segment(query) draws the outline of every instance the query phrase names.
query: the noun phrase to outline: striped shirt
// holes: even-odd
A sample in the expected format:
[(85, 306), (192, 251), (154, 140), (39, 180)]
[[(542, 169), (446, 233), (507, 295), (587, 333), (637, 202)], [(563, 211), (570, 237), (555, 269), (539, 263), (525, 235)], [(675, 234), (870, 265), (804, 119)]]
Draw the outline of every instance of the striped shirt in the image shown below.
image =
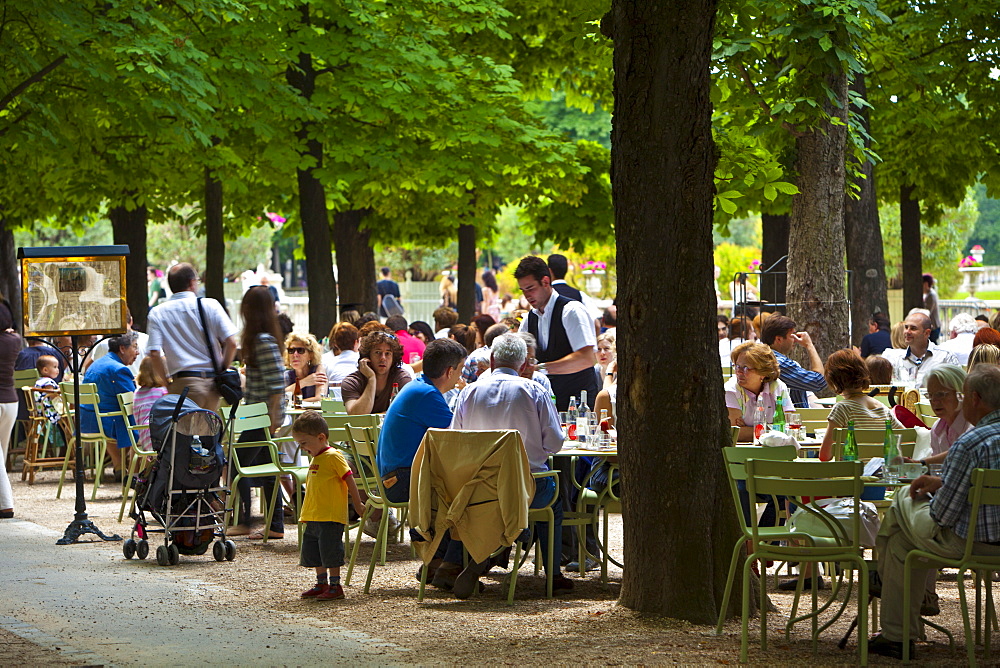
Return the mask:
[(877, 408), (869, 408), (857, 399), (845, 399), (835, 404), (828, 415), (828, 419), (834, 428), (847, 428), (850, 421), (854, 421), (855, 429), (872, 429), (885, 430), (885, 420), (890, 419), (894, 429), (902, 429), (903, 425), (894, 417), (888, 407), (880, 403)]
[[(930, 501), (930, 515), (941, 526), (950, 528), (957, 535), (964, 539), (968, 536), (970, 503), (968, 497), (971, 485), (971, 473), (976, 468), (993, 469), (1000, 468), (1000, 410), (992, 412), (980, 419), (975, 428), (959, 437), (949, 450), (943, 466), (942, 475), (943, 485)], [(979, 510), (974, 540), (979, 542), (1000, 543), (1000, 506), (982, 505)]]
[(286, 386), (284, 380), (284, 366), (279, 347), (274, 337), (266, 333), (260, 333), (254, 341), (256, 366), (246, 366), (246, 382), (244, 396), (245, 403), (249, 404), (268, 401), (271, 396), (278, 394), (284, 399), (284, 391)]

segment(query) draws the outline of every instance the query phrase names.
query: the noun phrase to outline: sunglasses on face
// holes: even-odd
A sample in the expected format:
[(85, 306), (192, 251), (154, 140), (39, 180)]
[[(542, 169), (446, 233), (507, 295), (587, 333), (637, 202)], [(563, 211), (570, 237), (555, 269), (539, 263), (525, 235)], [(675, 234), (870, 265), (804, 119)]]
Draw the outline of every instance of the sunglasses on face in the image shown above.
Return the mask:
[(287, 350), (288, 354), (298, 354), (303, 355), (308, 352), (306, 348), (302, 347), (288, 347)]

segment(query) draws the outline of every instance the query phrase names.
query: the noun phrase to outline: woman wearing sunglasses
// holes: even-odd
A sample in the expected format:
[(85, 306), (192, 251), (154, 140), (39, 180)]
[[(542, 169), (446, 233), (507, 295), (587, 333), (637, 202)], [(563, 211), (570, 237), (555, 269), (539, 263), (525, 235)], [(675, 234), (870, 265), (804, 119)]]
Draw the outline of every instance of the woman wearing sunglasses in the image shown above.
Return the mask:
[(322, 364), (322, 350), (320, 345), (313, 335), (309, 333), (293, 332), (285, 338), (285, 362), (288, 368), (285, 375), (286, 386), (286, 392), (300, 395), (303, 399), (310, 399), (323, 397), (327, 396), (327, 379), (325, 368)]

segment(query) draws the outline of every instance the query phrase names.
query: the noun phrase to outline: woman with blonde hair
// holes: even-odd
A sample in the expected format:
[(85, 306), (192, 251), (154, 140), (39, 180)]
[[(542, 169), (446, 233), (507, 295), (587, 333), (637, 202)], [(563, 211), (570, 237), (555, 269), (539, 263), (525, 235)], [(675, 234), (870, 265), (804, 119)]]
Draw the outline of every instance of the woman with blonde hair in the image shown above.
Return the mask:
[(987, 343), (975, 346), (972, 350), (969, 357), (966, 370), (971, 371), (973, 367), (979, 364), (985, 364), (1000, 365), (1000, 347)]
[(734, 375), (725, 384), (725, 397), (731, 425), (739, 427), (739, 441), (751, 441), (757, 420), (757, 407), (763, 405), (765, 422), (770, 424), (775, 413), (777, 398), (782, 397), (783, 406), (793, 406), (787, 387), (779, 379), (779, 368), (777, 360), (771, 348), (765, 344), (753, 342), (744, 342), (731, 351), (734, 362)]
[(614, 333), (610, 332), (601, 333), (597, 338), (597, 358), (598, 362), (595, 366), (595, 370), (602, 387), (606, 389), (614, 383), (616, 379), (617, 368), (616, 357), (616, 338)]
[(325, 397), (327, 393), (327, 379), (325, 368), (322, 364), (322, 347), (311, 333), (293, 332), (285, 338), (284, 362), (288, 368), (285, 374), (286, 392), (290, 392), (305, 399)]

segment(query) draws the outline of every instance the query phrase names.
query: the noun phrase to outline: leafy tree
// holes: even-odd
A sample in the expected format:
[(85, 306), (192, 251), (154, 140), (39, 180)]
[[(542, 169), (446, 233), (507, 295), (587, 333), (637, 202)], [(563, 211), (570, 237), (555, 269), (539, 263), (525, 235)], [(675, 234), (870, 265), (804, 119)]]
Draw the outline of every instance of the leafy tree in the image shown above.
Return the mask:
[(968, 241), (969, 246), (982, 245), (986, 251), (984, 255), (984, 265), (995, 265), (1000, 264), (1000, 200), (994, 199), (987, 196), (985, 184), (978, 184), (975, 188), (975, 197), (979, 213), (979, 216), (972, 234)]

